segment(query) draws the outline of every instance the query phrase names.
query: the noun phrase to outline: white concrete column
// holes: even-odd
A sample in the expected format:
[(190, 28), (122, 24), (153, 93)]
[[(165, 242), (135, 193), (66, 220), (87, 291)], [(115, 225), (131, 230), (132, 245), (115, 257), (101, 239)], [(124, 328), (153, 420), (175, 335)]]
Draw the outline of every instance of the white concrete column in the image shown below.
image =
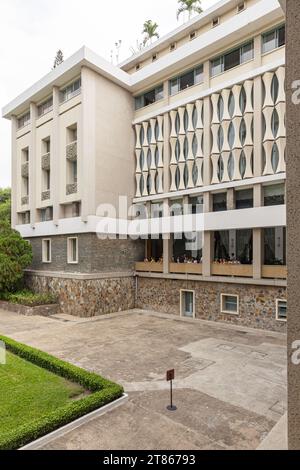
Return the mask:
[(95, 179), (96, 171), (96, 82), (93, 71), (86, 67), (82, 67), (81, 74), (81, 78), (82, 88), (81, 92), (82, 98), (81, 113), (81, 117), (78, 123), (78, 192), (81, 196), (82, 200), (82, 220), (87, 222), (87, 217), (96, 213), (96, 177)]
[(61, 178), (60, 163), (66, 164), (62, 159), (66, 157), (60, 154), (60, 137), (59, 114), (59, 106), (60, 102), (59, 95), (59, 88), (54, 86), (53, 91), (53, 126), (51, 146), (50, 153), (50, 163), (51, 179), (50, 184), (51, 198), (53, 202), (53, 221), (55, 225), (59, 225), (59, 220), (61, 217), (60, 203), (61, 195), (61, 186), (63, 183)]
[(211, 183), (211, 179), (212, 175), (211, 170), (211, 110), (210, 97), (206, 97), (204, 100), (204, 111), (203, 109), (204, 117), (204, 126), (203, 143), (204, 165), (204, 173), (203, 180), (204, 186), (209, 186)]
[(164, 117), (164, 123), (163, 127), (164, 131), (164, 146), (163, 150), (164, 160), (163, 159), (164, 166), (163, 181), (164, 193), (168, 193), (170, 190), (170, 145), (169, 141), (170, 135), (170, 121), (169, 114), (165, 112)]
[(12, 130), (11, 139), (11, 167), (12, 189), (11, 214), (11, 219), (12, 227), (15, 228), (18, 223), (17, 204), (18, 191), (17, 190), (17, 174), (18, 170), (17, 151), (17, 142), (16, 138), (17, 130), (17, 120), (16, 116), (12, 116), (11, 119)]
[(33, 228), (35, 227), (37, 211), (36, 198), (36, 187), (37, 177), (40, 177), (40, 172), (37, 172), (36, 143), (36, 126), (37, 112), (37, 108), (36, 104), (32, 102), (30, 106), (31, 132), (30, 137), (29, 165), (29, 199), (30, 215), (30, 219), (31, 227)]
[[(253, 229), (253, 279), (261, 279), (262, 275), (263, 253), (263, 239), (262, 241), (263, 233), (263, 229), (259, 228), (257, 229)], [(255, 208), (261, 207), (263, 204), (263, 196), (262, 185), (258, 184), (253, 186), (255, 187), (253, 189), (254, 205)]]

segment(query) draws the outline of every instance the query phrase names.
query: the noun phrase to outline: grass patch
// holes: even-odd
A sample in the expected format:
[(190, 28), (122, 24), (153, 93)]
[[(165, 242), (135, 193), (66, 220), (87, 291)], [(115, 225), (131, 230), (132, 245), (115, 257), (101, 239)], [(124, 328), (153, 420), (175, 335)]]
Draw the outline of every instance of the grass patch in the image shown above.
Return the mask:
[(57, 299), (52, 295), (48, 293), (38, 294), (40, 293), (34, 293), (28, 290), (23, 290), (18, 292), (10, 293), (1, 293), (0, 300), (7, 301), (16, 304), (32, 307), (45, 305), (49, 305), (57, 303)]
[[(0, 450), (11, 450), (16, 449), (72, 421), (121, 397), (123, 392), (122, 387), (101, 377), (60, 360), (43, 352), (17, 342), (8, 338), (0, 336), (0, 340), (6, 344), (8, 361), (6, 365), (0, 365), (1, 400), (0, 405)], [(90, 393), (81, 398), (82, 394), (86, 391)]]

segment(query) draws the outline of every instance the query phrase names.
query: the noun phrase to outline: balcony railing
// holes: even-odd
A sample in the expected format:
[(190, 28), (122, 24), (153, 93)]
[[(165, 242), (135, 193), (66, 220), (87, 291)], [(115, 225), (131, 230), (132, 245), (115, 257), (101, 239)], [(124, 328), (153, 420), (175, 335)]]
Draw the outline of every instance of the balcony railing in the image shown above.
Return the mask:
[(68, 161), (73, 162), (77, 161), (77, 141), (74, 141), (66, 146), (66, 157)]
[(287, 266), (273, 265), (264, 265), (262, 268), (262, 277), (266, 279), (287, 279)]
[(22, 165), (21, 171), (22, 177), (27, 178), (28, 178), (29, 174), (29, 163), (27, 162), (23, 164)]
[(169, 266), (169, 272), (173, 274), (189, 274), (194, 275), (192, 274), (198, 275), (202, 275), (202, 264), (184, 263), (170, 263)]
[(41, 194), (41, 197), (42, 201), (45, 201), (50, 199), (50, 190), (45, 190), (47, 191), (43, 191)]
[(211, 272), (213, 276), (221, 276), (242, 277), (249, 277), (249, 278), (253, 277), (253, 266), (251, 265), (226, 264), (214, 264), (216, 263), (212, 264)]
[(50, 153), (46, 153), (48, 154), (44, 154), (41, 159), (41, 165), (42, 169), (46, 171), (50, 170)]
[(77, 183), (70, 183), (72, 184), (67, 184), (66, 189), (66, 193), (67, 197), (69, 195), (76, 194), (78, 189), (77, 187)]
[(29, 196), (24, 196), (21, 198), (21, 202), (22, 206), (30, 204), (29, 203)]
[(159, 273), (163, 273), (163, 263), (161, 262), (137, 262), (135, 267), (136, 271), (141, 272), (148, 272)]

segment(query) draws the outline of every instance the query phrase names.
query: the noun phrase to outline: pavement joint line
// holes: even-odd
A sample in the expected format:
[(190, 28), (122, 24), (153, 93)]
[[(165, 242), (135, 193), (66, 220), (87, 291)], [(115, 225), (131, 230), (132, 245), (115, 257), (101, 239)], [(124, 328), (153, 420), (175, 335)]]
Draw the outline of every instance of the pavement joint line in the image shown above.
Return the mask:
[(18, 450), (36, 450), (58, 438), (93, 420), (110, 412), (124, 404), (128, 401), (128, 394), (124, 393), (122, 397), (88, 414), (83, 416), (76, 420), (36, 440), (26, 445)]

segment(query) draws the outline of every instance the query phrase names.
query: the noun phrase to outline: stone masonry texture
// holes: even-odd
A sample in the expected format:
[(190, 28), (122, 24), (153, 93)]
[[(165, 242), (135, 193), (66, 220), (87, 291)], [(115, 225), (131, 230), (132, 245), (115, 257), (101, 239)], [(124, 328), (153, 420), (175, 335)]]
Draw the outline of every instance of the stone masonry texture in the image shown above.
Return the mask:
[[(286, 332), (286, 323), (277, 321), (276, 318), (276, 299), (286, 299), (286, 288), (282, 287), (277, 287), (231, 284), (208, 282), (173, 280), (167, 279), (145, 278), (140, 277), (138, 281), (136, 308), (155, 311), (162, 313), (180, 315), (180, 289), (195, 290), (195, 302), (196, 318), (206, 320), (228, 322), (233, 324), (256, 328), (265, 329), (281, 332)], [(221, 313), (221, 293), (239, 295), (239, 315), (230, 315)]]
[(65, 279), (27, 274), (26, 279), (27, 286), (37, 292), (49, 292), (57, 296), (60, 306), (61, 312), (79, 317), (92, 317), (133, 309), (135, 305), (135, 282), (133, 277), (128, 277), (112, 279), (83, 280), (71, 279)]
[(136, 261), (140, 261), (144, 259), (144, 241), (124, 240), (99, 240), (95, 234), (82, 234), (69, 236), (78, 236), (79, 262), (77, 265), (71, 265), (67, 263), (67, 236), (61, 236), (45, 237), (51, 239), (52, 262), (48, 264), (42, 263), (42, 238), (31, 238), (30, 241), (33, 251), (33, 261), (30, 269), (37, 270), (59, 272), (97, 273), (114, 272), (123, 272), (134, 271)]

